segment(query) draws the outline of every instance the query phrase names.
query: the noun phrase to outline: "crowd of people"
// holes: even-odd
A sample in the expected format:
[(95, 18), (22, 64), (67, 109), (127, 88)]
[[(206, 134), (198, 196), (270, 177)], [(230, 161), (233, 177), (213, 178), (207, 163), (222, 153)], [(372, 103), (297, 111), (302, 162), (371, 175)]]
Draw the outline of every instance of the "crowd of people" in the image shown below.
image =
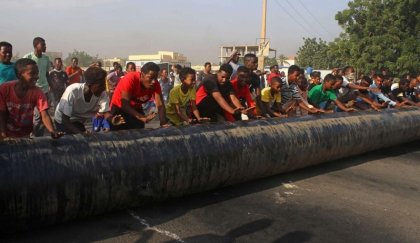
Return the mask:
[[(7, 42), (0, 42), (0, 139), (36, 136), (43, 136), (45, 127), (54, 139), (67, 134), (88, 134), (96, 132), (145, 128), (145, 124), (158, 117), (161, 127), (182, 126), (204, 122), (233, 121), (248, 119), (261, 119), (293, 117), (319, 113), (340, 112), (348, 112), (371, 109), (377, 111), (388, 108), (410, 106), (420, 107), (420, 74), (406, 76), (399, 78), (394, 77), (385, 69), (375, 70), (365, 75), (356, 75), (353, 67), (337, 68), (322, 78), (319, 71), (306, 72), (295, 64), (288, 68), (287, 73), (279, 71), (278, 65), (272, 65), (268, 74), (257, 70), (258, 58), (255, 54), (249, 53), (244, 55), (243, 64), (239, 64), (240, 54), (236, 52), (213, 74), (211, 63), (205, 62), (203, 71), (197, 73), (193, 68), (174, 65), (171, 70), (161, 69), (153, 62), (146, 63), (138, 70), (133, 62), (126, 63), (124, 71), (121, 64), (115, 62), (111, 71), (107, 72), (102, 68), (100, 62), (93, 63), (85, 70), (78, 66), (78, 58), (73, 58), (70, 65), (64, 69), (62, 59), (51, 60), (45, 55), (46, 43), (43, 38), (37, 37), (33, 40), (34, 51), (13, 63), (11, 59), (13, 55), (12, 45)], [(92, 128), (88, 129), (86, 124), (91, 124)]]

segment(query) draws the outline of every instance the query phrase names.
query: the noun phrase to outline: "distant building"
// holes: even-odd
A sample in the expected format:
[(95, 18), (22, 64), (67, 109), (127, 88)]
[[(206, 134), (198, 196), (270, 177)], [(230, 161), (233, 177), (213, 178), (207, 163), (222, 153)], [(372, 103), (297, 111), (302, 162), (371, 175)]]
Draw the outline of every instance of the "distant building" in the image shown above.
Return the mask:
[(170, 69), (170, 66), (178, 64), (184, 67), (185, 66), (189, 67), (192, 65), (191, 64), (184, 55), (181, 54), (176, 52), (166, 51), (158, 51), (158, 53), (156, 54), (145, 54), (133, 55), (129, 55), (128, 58), (127, 62), (134, 62), (139, 70), (145, 63), (149, 62), (153, 62), (159, 65), (161, 68)]
[(259, 45), (234, 45), (230, 46), (221, 46), (220, 49), (220, 53), (219, 60), (220, 58), (220, 63), (224, 63), (231, 55), (234, 51), (238, 51), (241, 55), (241, 57), (248, 53), (252, 53), (258, 56), (262, 54), (264, 55), (262, 56), (268, 57), (272, 55), (273, 55), (275, 59), (277, 55), (277, 51), (274, 49), (269, 48), (269, 45), (263, 47)]

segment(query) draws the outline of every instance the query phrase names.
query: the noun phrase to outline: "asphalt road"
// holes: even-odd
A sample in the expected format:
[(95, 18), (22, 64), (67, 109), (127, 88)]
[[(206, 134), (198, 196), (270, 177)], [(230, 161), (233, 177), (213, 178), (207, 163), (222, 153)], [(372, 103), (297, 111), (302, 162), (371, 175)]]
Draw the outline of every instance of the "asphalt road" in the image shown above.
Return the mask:
[(420, 141), (326, 164), (286, 174), (247, 183), (137, 209), (128, 210), (93, 218), (28, 232), (23, 232), (0, 239), (0, 242), (122, 242), (389, 242), (420, 242)]

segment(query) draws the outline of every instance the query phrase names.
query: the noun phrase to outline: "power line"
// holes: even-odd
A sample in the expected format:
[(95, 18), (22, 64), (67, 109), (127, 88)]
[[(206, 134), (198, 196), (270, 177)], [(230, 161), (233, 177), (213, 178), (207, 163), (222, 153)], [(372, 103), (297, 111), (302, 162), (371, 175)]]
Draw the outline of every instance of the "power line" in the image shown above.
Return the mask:
[(295, 7), (293, 4), (292, 4), (287, 0), (285, 0), (286, 2), (290, 7), (302, 20), (306, 25), (310, 27), (311, 25), (312, 24), (308, 21), (306, 19)]
[[(313, 33), (309, 30), (303, 25), (298, 21), (297, 20), (296, 18), (287, 11), (284, 11), (290, 18), (304, 30), (308, 33), (312, 34)], [(280, 8), (280, 9), (284, 10), (285, 9), (284, 6), (281, 5), (278, 1), (279, 0), (275, 0), (275, 2)]]
[(318, 20), (306, 7), (301, 1), (302, 0), (297, 0), (299, 3), (306, 11), (320, 26), (324, 29), (324, 31), (330, 35), (330, 37), (334, 38), (334, 36), (330, 33), (328, 29), (323, 26), (319, 20), (318, 22)]

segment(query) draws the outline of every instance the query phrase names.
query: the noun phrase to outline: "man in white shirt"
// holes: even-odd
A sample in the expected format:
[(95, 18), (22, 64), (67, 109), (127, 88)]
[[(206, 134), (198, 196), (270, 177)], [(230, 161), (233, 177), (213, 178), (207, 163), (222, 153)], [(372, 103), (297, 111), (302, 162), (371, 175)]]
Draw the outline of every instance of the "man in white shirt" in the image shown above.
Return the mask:
[(105, 81), (107, 74), (104, 70), (98, 67), (89, 67), (84, 73), (86, 83), (75, 83), (67, 87), (56, 109), (54, 119), (57, 130), (70, 134), (87, 133), (84, 124), (87, 120), (91, 120), (98, 113), (104, 116), (105, 120), (109, 121), (116, 125), (122, 121), (117, 117), (113, 117), (109, 112), (109, 98), (105, 91)]

